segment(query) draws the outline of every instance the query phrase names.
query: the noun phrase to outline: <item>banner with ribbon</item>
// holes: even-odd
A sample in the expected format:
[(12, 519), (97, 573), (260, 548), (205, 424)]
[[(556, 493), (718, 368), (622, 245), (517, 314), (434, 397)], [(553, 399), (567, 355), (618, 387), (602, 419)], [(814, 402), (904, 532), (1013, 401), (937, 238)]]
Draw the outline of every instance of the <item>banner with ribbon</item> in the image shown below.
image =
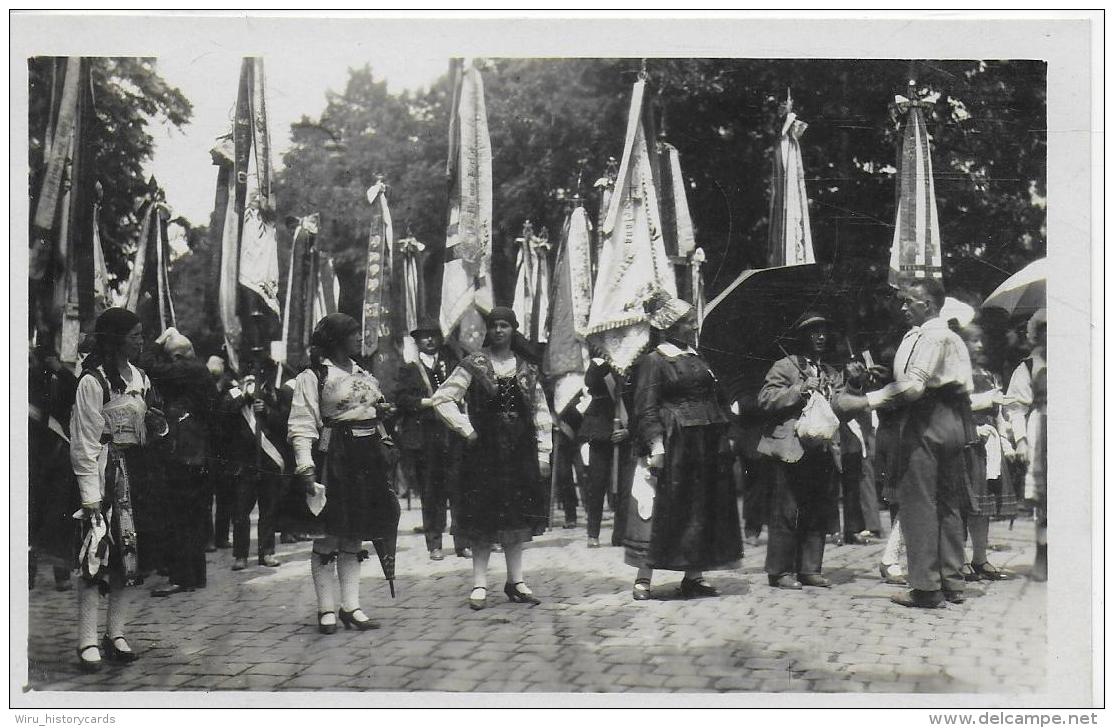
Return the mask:
[(425, 306), (425, 290), (422, 272), (426, 246), (411, 235), (396, 242), (396, 259), (399, 264), (400, 293), (398, 297), (399, 316), (403, 343), (403, 360), (409, 363), (418, 362), (418, 349), (410, 334), (419, 324), (423, 317)]
[(811, 234), (807, 192), (799, 140), (807, 128), (807, 124), (799, 120), (793, 109), (791, 94), (787, 96), (784, 106), (785, 116), (778, 143), (775, 148), (770, 186), (770, 221), (767, 238), (766, 267), (814, 263), (815, 259)]
[(544, 227), (540, 234), (535, 234), (532, 222), (527, 220), (523, 228), (522, 236), (515, 241), (518, 246), (516, 270), (516, 282), (512, 307), (519, 321), (520, 330), (530, 342), (545, 343), (548, 339), (547, 327), (550, 307), (550, 277), (549, 252), (551, 248), (547, 231)]
[(925, 122), (925, 112), (933, 107), (935, 101), (916, 98), (915, 82), (909, 81), (909, 97), (897, 95), (890, 110), (896, 117), (905, 119), (898, 162), (897, 187), (897, 209), (890, 261), (889, 281), (892, 286), (898, 286), (915, 279), (942, 278), (942, 252), (929, 138)]
[(142, 225), (139, 245), (136, 252), (127, 288), (126, 307), (139, 315), (146, 329), (156, 329), (150, 333), (156, 334), (176, 325), (176, 321), (169, 278), (169, 263), (170, 253), (167, 229), (172, 213), (170, 208), (165, 202), (165, 194), (153, 177), (148, 184), (150, 192), (141, 212)]
[(392, 335), (392, 299), (393, 225), (388, 205), (386, 184), (381, 179), (367, 190), (367, 198), (372, 208), (366, 259), (366, 266), (362, 313), (362, 355), (367, 357), (379, 349), (381, 339), (389, 342)]

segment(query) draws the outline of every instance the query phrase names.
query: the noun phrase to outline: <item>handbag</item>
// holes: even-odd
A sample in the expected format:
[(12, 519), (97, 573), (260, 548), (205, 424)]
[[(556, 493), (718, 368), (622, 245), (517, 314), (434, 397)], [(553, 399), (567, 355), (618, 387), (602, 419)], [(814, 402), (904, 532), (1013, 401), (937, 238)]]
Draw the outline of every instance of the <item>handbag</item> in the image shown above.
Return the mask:
[(839, 428), (839, 421), (827, 400), (818, 392), (813, 391), (797, 422), (796, 433), (804, 448), (818, 448), (832, 443)]

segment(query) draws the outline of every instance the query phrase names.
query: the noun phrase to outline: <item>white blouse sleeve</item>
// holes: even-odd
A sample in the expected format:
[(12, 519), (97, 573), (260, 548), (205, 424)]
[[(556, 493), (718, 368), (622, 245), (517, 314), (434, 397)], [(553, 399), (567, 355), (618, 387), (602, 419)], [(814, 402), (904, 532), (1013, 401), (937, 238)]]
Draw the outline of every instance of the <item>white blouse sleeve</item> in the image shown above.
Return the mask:
[(1026, 438), (1026, 419), (1033, 400), (1031, 376), (1024, 360), (1018, 366), (1011, 377), (1007, 391), (1007, 397), (1012, 401), (1006, 407), (1006, 414), (1015, 444)]
[(434, 393), (431, 398), (431, 405), (445, 424), (455, 432), (465, 438), (470, 437), (474, 429), (467, 415), (460, 410), (459, 404), (463, 402), (472, 378), (471, 374), (462, 366), (458, 366), (443, 384)]
[(75, 405), (72, 411), (70, 431), (70, 450), (71, 464), (77, 480), (82, 504), (94, 504), (102, 499), (102, 487), (99, 460), (104, 446), (100, 440), (105, 427), (103, 412), (103, 389), (97, 380), (90, 375), (81, 379), (77, 387)]
[(296, 377), (288, 422), (288, 438), (293, 446), (295, 453), (296, 469), (312, 467), (312, 443), (320, 437), (321, 420), (317, 376), (312, 370), (306, 369)]
[(553, 419), (540, 381), (535, 384), (534, 401), (534, 419), (537, 432), (539, 462), (549, 462), (552, 449), (552, 441)]

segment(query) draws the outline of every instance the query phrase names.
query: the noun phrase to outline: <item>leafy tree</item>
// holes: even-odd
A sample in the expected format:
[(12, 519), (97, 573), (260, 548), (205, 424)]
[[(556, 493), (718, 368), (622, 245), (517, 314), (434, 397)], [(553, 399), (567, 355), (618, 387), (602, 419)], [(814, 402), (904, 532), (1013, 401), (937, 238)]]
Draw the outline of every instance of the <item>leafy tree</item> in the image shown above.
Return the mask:
[[(106, 262), (111, 276), (117, 281), (126, 279), (129, 258), (134, 253), (141, 223), (135, 214), (147, 188), (143, 167), (152, 157), (154, 141), (148, 130), (148, 124), (161, 119), (179, 128), (189, 122), (193, 106), (180, 90), (167, 84), (158, 74), (156, 58), (90, 58), (96, 118), (88, 144), (92, 151), (95, 173), (104, 188), (100, 224)], [(43, 170), (43, 146), (50, 106), (52, 57), (35, 57), (28, 60), (29, 79), (30, 187), (32, 206), (38, 191), (37, 181)]]
[[(817, 259), (834, 264), (838, 276), (878, 283), (879, 296), (858, 301), (845, 313), (867, 333), (885, 329), (884, 283), (893, 231), (897, 151), (901, 133), (888, 108), (897, 92), (905, 95), (910, 74), (917, 80), (917, 93), (938, 95), (929, 123), (948, 287), (976, 299), (1045, 250), (1045, 64), (1033, 61), (933, 61), (829, 59), (648, 59), (646, 69), (664, 138), (680, 150), (698, 242), (706, 250), (708, 293), (713, 296), (746, 268), (762, 266), (760, 255), (768, 223), (770, 156), (780, 128), (779, 105), (791, 87), (797, 113), (810, 125), (802, 141)], [(444, 175), (450, 92), (446, 76), (427, 91), (392, 95), (367, 67), (352, 71), (344, 94), (331, 94), (320, 120), (305, 119), (279, 181), (281, 209), (296, 214), (320, 210), (325, 227), (322, 243), (336, 252), (342, 277), (342, 307), (358, 312), (368, 205), (363, 192), (383, 171), (392, 185), (392, 209), (400, 235), (408, 229), (435, 250), (443, 245), (447, 195)], [(526, 218), (557, 231), (579, 169), (590, 214), (597, 214), (592, 182), (602, 174), (607, 157), (620, 155), (631, 86), (642, 64), (637, 59), (493, 59), (483, 69), (493, 153), (495, 230), (493, 259), (497, 299), (507, 301), (513, 289), (514, 240)], [(324, 135), (314, 126), (326, 127), (347, 146), (339, 157), (329, 156)], [(429, 290), (436, 296), (436, 258), (432, 259)]]

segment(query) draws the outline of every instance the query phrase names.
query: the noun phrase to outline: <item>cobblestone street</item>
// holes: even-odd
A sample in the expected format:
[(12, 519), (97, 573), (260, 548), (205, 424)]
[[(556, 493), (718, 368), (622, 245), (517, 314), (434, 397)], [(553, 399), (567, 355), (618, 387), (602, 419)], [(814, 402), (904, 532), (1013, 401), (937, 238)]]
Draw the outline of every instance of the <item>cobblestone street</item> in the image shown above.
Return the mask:
[[(488, 609), (476, 613), (467, 607), (471, 563), (449, 554), (443, 562), (429, 561), (421, 535), (412, 532), (421, 515), (416, 502), (400, 525), (398, 598), (392, 600), (375, 559), (366, 562), (362, 590), (364, 610), (384, 624), (378, 631), (318, 635), (308, 563), (310, 543), (279, 545), (280, 568), (252, 567), (232, 573), (230, 550), (209, 555), (208, 588), (163, 599), (150, 598), (148, 589), (166, 582), (160, 578), (137, 589), (128, 635), (142, 660), (129, 667), (110, 666), (89, 676), (78, 671), (74, 650), (75, 595), (53, 590), (48, 567), (40, 567), (39, 585), (30, 596), (29, 676), (31, 690), (143, 690), (611, 692), (619, 691), (816, 692), (1040, 692), (1045, 684), (1046, 588), (1025, 579), (974, 585), (968, 602), (938, 610), (907, 610), (888, 601), (899, 588), (880, 583), (877, 566), (882, 545), (827, 547), (824, 567), (835, 588), (783, 591), (769, 587), (762, 569), (766, 543), (747, 551), (741, 570), (709, 574), (723, 597), (685, 601), (675, 595), (681, 574), (655, 573), (652, 601), (634, 602), (629, 594), (635, 571), (623, 564), (621, 548), (586, 549), (584, 529), (551, 531), (528, 546), (525, 557), (527, 581), (544, 604), (534, 607), (509, 603), (500, 590), (504, 579), (502, 555), (493, 554)], [(1023, 574), (1033, 558), (1031, 521), (991, 524), (992, 561)], [(610, 523), (606, 521), (601, 541), (610, 542)]]

